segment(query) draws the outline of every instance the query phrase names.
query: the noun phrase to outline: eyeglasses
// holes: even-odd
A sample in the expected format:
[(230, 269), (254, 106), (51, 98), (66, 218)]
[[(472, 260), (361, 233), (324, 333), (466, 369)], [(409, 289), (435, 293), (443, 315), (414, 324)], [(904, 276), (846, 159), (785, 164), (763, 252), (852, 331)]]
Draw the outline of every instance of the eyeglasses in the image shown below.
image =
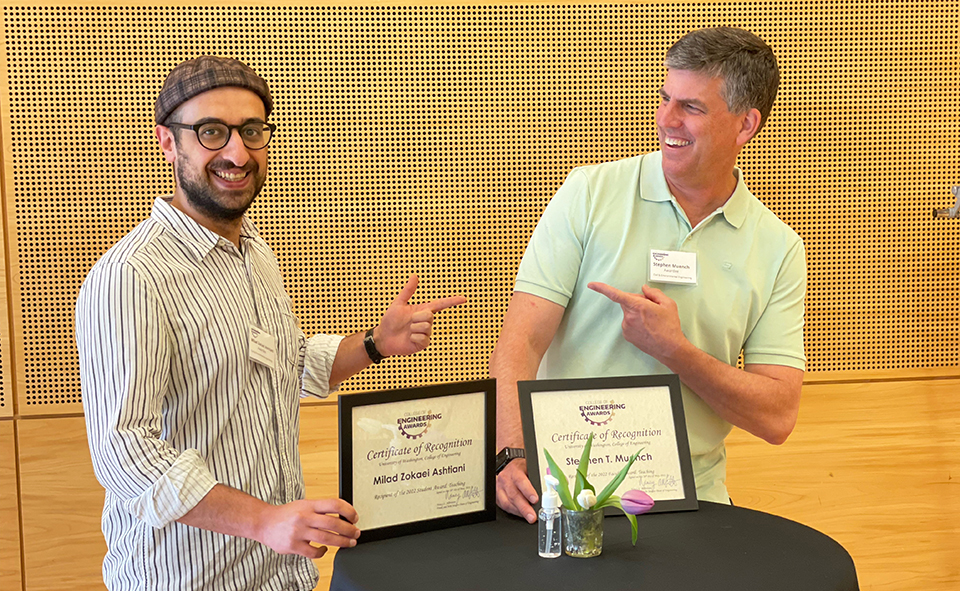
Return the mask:
[(193, 125), (179, 123), (168, 123), (163, 126), (170, 128), (189, 129), (195, 131), (199, 143), (205, 148), (213, 151), (222, 149), (229, 143), (233, 130), (238, 130), (242, 142), (248, 149), (257, 150), (265, 148), (269, 142), (277, 126), (271, 123), (251, 122), (240, 125), (229, 125), (220, 121), (210, 121)]

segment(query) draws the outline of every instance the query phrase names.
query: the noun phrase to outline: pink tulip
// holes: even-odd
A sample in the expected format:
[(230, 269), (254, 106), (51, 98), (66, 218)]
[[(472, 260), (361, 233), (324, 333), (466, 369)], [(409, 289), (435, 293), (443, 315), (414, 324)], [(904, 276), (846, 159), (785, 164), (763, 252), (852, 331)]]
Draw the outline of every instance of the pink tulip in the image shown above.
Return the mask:
[(621, 496), (621, 505), (624, 512), (629, 514), (638, 515), (647, 512), (653, 507), (654, 503), (653, 499), (645, 492), (638, 490), (629, 490)]

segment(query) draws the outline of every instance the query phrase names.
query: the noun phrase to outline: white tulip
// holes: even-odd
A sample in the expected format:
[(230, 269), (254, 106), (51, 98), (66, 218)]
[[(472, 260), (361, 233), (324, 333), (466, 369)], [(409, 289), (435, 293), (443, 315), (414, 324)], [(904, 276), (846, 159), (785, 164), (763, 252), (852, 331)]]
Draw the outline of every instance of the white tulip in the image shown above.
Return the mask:
[(596, 504), (596, 497), (594, 493), (588, 489), (583, 489), (576, 498), (580, 506), (584, 509), (589, 509)]

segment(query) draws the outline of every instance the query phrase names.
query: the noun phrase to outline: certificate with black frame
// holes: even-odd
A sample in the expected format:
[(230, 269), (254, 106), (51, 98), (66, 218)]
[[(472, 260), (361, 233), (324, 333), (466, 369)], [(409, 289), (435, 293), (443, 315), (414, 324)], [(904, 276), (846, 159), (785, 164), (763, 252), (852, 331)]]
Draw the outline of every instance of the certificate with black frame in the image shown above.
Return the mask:
[(444, 528), (495, 520), (495, 467), (496, 383), (493, 379), (340, 396), (338, 400), (339, 418), (339, 473), (340, 497), (353, 505), (359, 514), (360, 543)]
[[(525, 440), (528, 475), (538, 493), (542, 492), (546, 463), (544, 447), (568, 478), (575, 474), (583, 448), (590, 434), (594, 435), (587, 478), (599, 490), (607, 485), (636, 451), (642, 450), (615, 494), (620, 495), (628, 490), (639, 489), (650, 495), (656, 502), (650, 512), (695, 511), (698, 507), (679, 379), (675, 374), (664, 375), (522, 381), (518, 382), (521, 416)], [(604, 513), (619, 514), (617, 509), (608, 507)]]

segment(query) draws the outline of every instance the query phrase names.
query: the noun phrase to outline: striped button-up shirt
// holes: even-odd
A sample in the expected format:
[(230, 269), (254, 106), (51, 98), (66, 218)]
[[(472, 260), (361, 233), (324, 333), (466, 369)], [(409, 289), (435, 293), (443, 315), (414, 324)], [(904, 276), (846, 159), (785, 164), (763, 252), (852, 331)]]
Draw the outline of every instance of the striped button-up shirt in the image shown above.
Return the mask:
[[(280, 555), (258, 542), (191, 527), (175, 522), (194, 507), (219, 482), (276, 505), (304, 498), (304, 485), (298, 450), (300, 395), (327, 396), (331, 366), (342, 336), (318, 335), (306, 340), (291, 307), (275, 257), (249, 220), (243, 219), (241, 249), (158, 198), (150, 217), (112, 247), (91, 270), (81, 289), (77, 303), (76, 326), (84, 409), (95, 476), (106, 489), (102, 525), (108, 548), (103, 565), (104, 580), (110, 590), (313, 589), (319, 577), (314, 564), (306, 558)], [(274, 368), (251, 358), (250, 330), (253, 325), (277, 339)]]

